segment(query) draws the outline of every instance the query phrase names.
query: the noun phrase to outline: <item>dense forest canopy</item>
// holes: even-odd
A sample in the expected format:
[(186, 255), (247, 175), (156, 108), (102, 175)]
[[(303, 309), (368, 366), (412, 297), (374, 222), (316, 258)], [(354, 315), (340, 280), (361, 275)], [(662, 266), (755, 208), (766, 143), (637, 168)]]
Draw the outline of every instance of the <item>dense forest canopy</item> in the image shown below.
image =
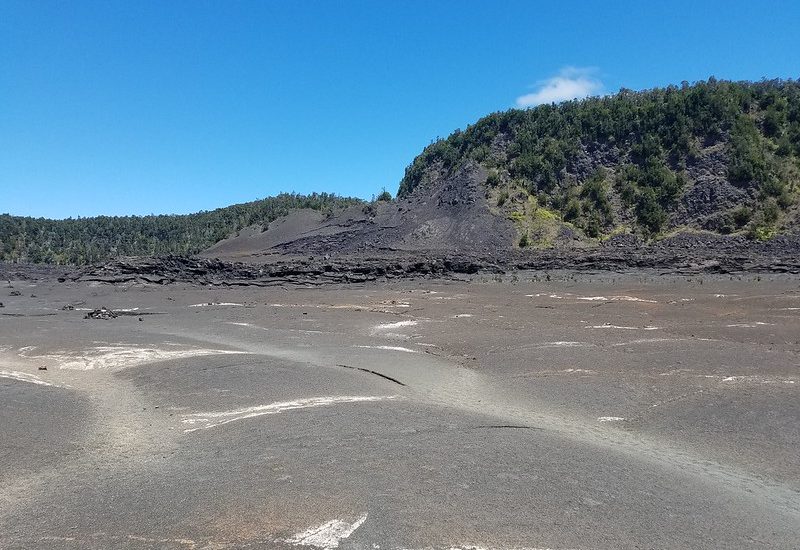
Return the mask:
[(360, 199), (346, 198), (324, 193), (310, 195), (286, 194), (209, 211), (186, 215), (104, 216), (59, 220), (13, 216), (6, 214), (0, 215), (0, 261), (69, 264), (88, 264), (120, 256), (179, 254), (193, 254), (205, 249), (242, 228), (256, 224), (265, 225), (294, 209), (305, 208), (326, 211), (361, 203)]
[[(574, 224), (592, 237), (615, 230), (620, 213), (628, 212), (635, 230), (649, 236), (663, 230), (680, 197), (692, 183), (689, 168), (703, 162), (706, 151), (722, 151), (726, 167), (720, 181), (746, 191), (750, 199), (737, 210), (723, 213), (713, 230), (729, 232), (743, 229), (746, 223), (757, 236), (767, 237), (773, 233), (782, 213), (793, 203), (800, 179), (800, 82), (792, 80), (774, 80), (755, 83), (711, 80), (640, 92), (623, 90), (614, 95), (491, 114), (465, 129), (430, 144), (406, 170), (397, 196), (408, 196), (435, 174), (449, 174), (470, 160), (489, 168), (488, 186), (504, 188), (497, 199), (499, 205), (517, 190), (523, 190), (556, 217)], [(582, 171), (578, 161), (586, 157), (593, 161), (591, 172)], [(620, 208), (611, 208), (614, 197), (620, 202)], [(611, 151), (610, 161), (600, 154)]]

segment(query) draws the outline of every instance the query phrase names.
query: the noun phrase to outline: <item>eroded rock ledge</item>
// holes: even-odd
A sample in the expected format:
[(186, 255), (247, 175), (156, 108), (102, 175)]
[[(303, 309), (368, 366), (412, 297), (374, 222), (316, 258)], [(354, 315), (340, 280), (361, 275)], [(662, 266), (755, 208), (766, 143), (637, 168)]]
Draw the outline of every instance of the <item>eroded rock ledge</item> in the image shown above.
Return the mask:
[(800, 237), (781, 237), (762, 243), (740, 238), (725, 238), (701, 235), (681, 235), (646, 245), (626, 239), (613, 239), (596, 248), (584, 249), (523, 250), (484, 256), (422, 252), (417, 254), (387, 250), (330, 257), (325, 256), (287, 257), (274, 259), (266, 263), (246, 262), (227, 262), (214, 259), (180, 257), (128, 258), (85, 268), (3, 265), (0, 270), (4, 278), (51, 275), (64, 280), (96, 281), (112, 283), (143, 282), (162, 284), (177, 282), (220, 285), (251, 285), (268, 286), (287, 283), (312, 285), (412, 278), (459, 278), (480, 274), (492, 275), (525, 271), (541, 271), (560, 270), (580, 272), (601, 272), (634, 273), (641, 270), (654, 270), (658, 273), (680, 275), (754, 273), (800, 274)]

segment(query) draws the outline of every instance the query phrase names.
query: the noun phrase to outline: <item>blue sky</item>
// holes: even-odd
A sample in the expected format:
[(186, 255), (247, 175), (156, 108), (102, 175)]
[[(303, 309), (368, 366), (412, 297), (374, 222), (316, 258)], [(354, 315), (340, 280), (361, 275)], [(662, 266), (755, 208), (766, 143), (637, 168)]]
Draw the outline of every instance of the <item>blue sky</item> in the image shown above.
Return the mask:
[(0, 212), (57, 218), (106, 214), (186, 213), (255, 199), (285, 191), (325, 191), (368, 198), (385, 187), (394, 194), (405, 167), (427, 143), (494, 111), (572, 96), (613, 92), (622, 87), (640, 89), (707, 78), (747, 79), (800, 77), (800, 2), (692, 2), (492, 1), (374, 0), (369, 2), (299, 1), (59, 1), (3, 0), (0, 4)]

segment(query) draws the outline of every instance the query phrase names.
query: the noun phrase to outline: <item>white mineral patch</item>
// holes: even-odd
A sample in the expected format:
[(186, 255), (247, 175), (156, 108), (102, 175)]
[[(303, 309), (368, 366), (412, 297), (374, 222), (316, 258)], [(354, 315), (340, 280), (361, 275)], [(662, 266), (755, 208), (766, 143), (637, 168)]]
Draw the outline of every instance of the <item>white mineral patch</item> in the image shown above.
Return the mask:
[(532, 374), (537, 375), (546, 375), (569, 374), (596, 374), (596, 371), (588, 369), (576, 368), (566, 368), (568, 369), (554, 370), (545, 370), (532, 373)]
[(644, 338), (642, 339), (630, 340), (630, 341), (613, 344), (614, 347), (619, 347), (633, 345), (654, 343), (675, 342), (682, 342), (686, 339), (676, 338)]
[(435, 296), (430, 299), (435, 300), (448, 300), (446, 301), (455, 300), (461, 300), (467, 298), (468, 298), (468, 296), (463, 294), (455, 294), (457, 295), (443, 296)]
[(38, 385), (49, 386), (54, 386), (54, 384), (45, 381), (35, 375), (27, 373), (15, 371), (0, 370), (0, 378), (5, 378)]
[(457, 314), (452, 317), (454, 318), (470, 318), (474, 316), (471, 314)]
[(396, 339), (409, 339), (409, 336), (400, 333), (390, 332), (393, 330), (415, 326), (419, 323), (414, 320), (405, 320), (392, 323), (386, 323), (373, 326), (370, 332), (370, 336), (381, 336), (385, 338)]
[(401, 321), (392, 323), (380, 324), (373, 327), (373, 331), (378, 332), (395, 329), (408, 326), (416, 326), (418, 321), (410, 320)]
[(735, 376), (729, 376), (722, 378), (721, 382), (734, 383), (744, 382), (747, 383), (770, 384), (778, 383), (791, 384), (795, 384), (796, 381), (792, 379), (787, 379), (772, 377), (753, 375), (743, 375), (739, 376), (733, 375)]
[(64, 351), (48, 354), (33, 356), (26, 352), (20, 353), (23, 357), (55, 363), (58, 368), (76, 370), (117, 369), (136, 366), (149, 363), (201, 356), (246, 353), (238, 351), (200, 348), (176, 349), (164, 349), (114, 344), (116, 345), (100, 345), (79, 351)]
[(312, 546), (326, 550), (338, 548), (341, 541), (351, 536), (367, 519), (367, 514), (364, 514), (352, 523), (341, 519), (335, 519), (314, 527), (312, 527), (294, 535), (284, 541), (290, 544), (308, 546)]
[(773, 326), (775, 323), (759, 322), (755, 322), (751, 323), (737, 323), (725, 325), (729, 328), (755, 328), (759, 326)]
[(644, 330), (648, 331), (660, 329), (662, 327), (646, 326), (642, 327), (624, 326), (609, 324), (605, 324), (601, 325), (597, 325), (585, 327), (591, 329), (607, 329), (630, 330)]
[(552, 342), (547, 342), (541, 343), (536, 345), (536, 347), (587, 347), (593, 345), (587, 342), (569, 341), (554, 341)]
[(199, 307), (220, 306), (244, 306), (240, 303), (226, 302), (206, 302), (208, 303), (192, 304), (187, 307)]
[(411, 353), (418, 353), (418, 351), (412, 349), (399, 346), (389, 346), (383, 345), (379, 346), (359, 345), (353, 346), (357, 348), (377, 349), (384, 350), (397, 351)]
[(334, 396), (309, 398), (283, 402), (276, 402), (271, 404), (218, 412), (203, 412), (183, 415), (181, 423), (196, 427), (184, 429), (184, 434), (199, 430), (211, 428), (237, 421), (260, 416), (277, 414), (290, 410), (313, 408), (328, 406), (343, 403), (373, 402), (396, 399), (400, 396)]
[(644, 299), (636, 297), (630, 296), (612, 296), (611, 299), (613, 301), (628, 301), (632, 302), (653, 303), (657, 303), (657, 300)]
[(626, 420), (624, 417), (608, 416), (597, 417), (597, 422), (617, 422)]
[(540, 297), (545, 296), (554, 299), (573, 299), (581, 301), (587, 301), (591, 302), (596, 301), (625, 301), (651, 303), (658, 303), (654, 300), (644, 299), (632, 296), (625, 295), (599, 296), (577, 296), (568, 293), (564, 295), (545, 293), (538, 293), (536, 294), (527, 294), (526, 297)]

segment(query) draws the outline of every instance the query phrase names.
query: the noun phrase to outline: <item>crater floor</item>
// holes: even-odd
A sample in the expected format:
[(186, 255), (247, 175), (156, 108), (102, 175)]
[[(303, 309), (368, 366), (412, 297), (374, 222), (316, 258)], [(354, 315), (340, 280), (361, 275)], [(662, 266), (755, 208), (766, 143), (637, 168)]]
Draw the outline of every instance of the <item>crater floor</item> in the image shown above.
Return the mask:
[[(59, 282), (48, 280), (11, 281), (0, 290), (0, 529), (1, 548), (245, 548), (440, 549), (794, 548), (800, 540), (800, 284), (794, 277), (702, 278), (568, 275), (545, 281), (474, 279), (470, 281), (422, 280), (308, 288), (298, 286), (240, 287)], [(89, 311), (104, 306), (120, 315), (108, 320), (84, 318)]]

